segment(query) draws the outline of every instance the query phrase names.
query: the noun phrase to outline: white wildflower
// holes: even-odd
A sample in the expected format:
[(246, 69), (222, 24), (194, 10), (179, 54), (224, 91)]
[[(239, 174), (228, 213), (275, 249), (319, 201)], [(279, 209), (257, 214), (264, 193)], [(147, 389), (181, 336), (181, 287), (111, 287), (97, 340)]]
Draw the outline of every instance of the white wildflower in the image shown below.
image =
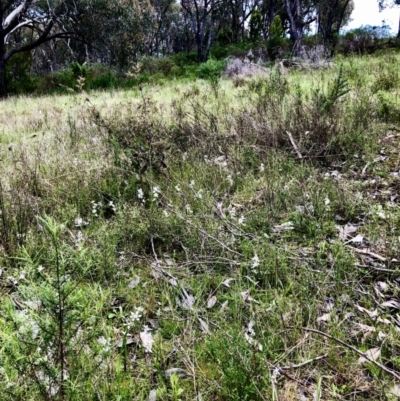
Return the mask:
[(109, 206), (115, 214), (116, 211), (116, 207), (113, 201), (109, 201), (108, 207)]
[(37, 270), (39, 273), (43, 271), (44, 269), (45, 268), (41, 265), (39, 265), (37, 269)]
[(103, 352), (107, 352), (111, 350), (111, 344), (109, 339), (107, 339), (103, 336), (102, 336), (98, 338), (97, 341), (99, 345), (103, 346)]
[(194, 196), (195, 199), (202, 199), (202, 194), (203, 190), (201, 188)]
[(176, 185), (175, 188), (175, 189), (179, 194), (181, 191), (181, 189), (180, 185)]
[(188, 214), (192, 214), (193, 212), (189, 204), (186, 204), (185, 207), (185, 209)]
[(20, 272), (20, 274), (18, 280), (25, 280), (26, 276), (26, 273), (24, 271)]
[(260, 172), (264, 172), (265, 168), (265, 165), (262, 163), (261, 162), (259, 169)]
[(144, 193), (142, 188), (139, 188), (138, 191), (138, 199), (142, 201), (143, 204), (144, 202)]
[(189, 188), (193, 189), (195, 185), (195, 181), (193, 180), (191, 180), (189, 184)]
[(168, 211), (164, 209), (163, 211), (163, 215), (166, 217), (169, 217), (169, 212)]
[(241, 215), (238, 220), (238, 224), (241, 225), (245, 224), (244, 223), (245, 217), (242, 215)]
[(182, 156), (182, 160), (185, 161), (187, 160), (187, 152), (184, 152)]
[(157, 200), (159, 196), (161, 193), (160, 187), (159, 186), (155, 186), (155, 188), (154, 186), (152, 190), (153, 196), (153, 201)]
[(227, 180), (230, 186), (232, 186), (234, 182), (233, 181), (232, 175), (228, 175), (227, 178)]
[(255, 254), (255, 255), (251, 260), (252, 262), (251, 269), (256, 269), (260, 264), (260, 260), (257, 254)]

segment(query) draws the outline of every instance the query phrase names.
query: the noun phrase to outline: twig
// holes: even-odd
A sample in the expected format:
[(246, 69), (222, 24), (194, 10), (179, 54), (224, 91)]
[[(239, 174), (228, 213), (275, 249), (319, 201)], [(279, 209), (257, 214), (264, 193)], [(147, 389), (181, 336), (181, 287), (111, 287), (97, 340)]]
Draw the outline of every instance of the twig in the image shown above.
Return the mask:
[(369, 161), (364, 167), (362, 170), (361, 175), (364, 176), (368, 167), (369, 167), (371, 163)]
[(317, 361), (323, 359), (327, 358), (328, 354), (325, 354), (312, 359), (311, 359), (299, 364), (290, 366), (279, 367), (280, 370), (288, 370), (300, 368), (306, 365)]
[(291, 143), (293, 148), (297, 155), (299, 159), (303, 159), (303, 157), (298, 148), (293, 138), (292, 134), (288, 131), (286, 131), (286, 133)]
[(383, 262), (386, 262), (387, 259), (384, 257), (368, 250), (369, 249), (360, 249), (350, 246), (348, 247), (358, 254), (370, 256)]
[(400, 380), (400, 376), (395, 372), (381, 364), (377, 362), (371, 358), (365, 353), (362, 352), (356, 348), (351, 345), (346, 343), (343, 341), (324, 332), (318, 330), (305, 327), (302, 327), (302, 330), (309, 332), (315, 333), (330, 339), (351, 350), (364, 358), (385, 372), (393, 377), (398, 380)]

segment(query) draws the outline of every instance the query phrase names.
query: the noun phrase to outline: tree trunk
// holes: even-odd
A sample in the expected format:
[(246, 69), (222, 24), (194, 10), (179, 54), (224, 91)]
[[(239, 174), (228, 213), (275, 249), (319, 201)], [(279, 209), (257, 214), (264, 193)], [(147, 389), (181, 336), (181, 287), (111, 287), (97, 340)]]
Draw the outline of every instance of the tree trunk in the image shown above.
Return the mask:
[(0, 32), (0, 99), (4, 98), (5, 97), (7, 93), (6, 88), (6, 73), (5, 69), (6, 65), (5, 58), (5, 49), (4, 40)]
[(400, 14), (399, 16), (399, 24), (398, 29), (397, 38), (400, 38)]

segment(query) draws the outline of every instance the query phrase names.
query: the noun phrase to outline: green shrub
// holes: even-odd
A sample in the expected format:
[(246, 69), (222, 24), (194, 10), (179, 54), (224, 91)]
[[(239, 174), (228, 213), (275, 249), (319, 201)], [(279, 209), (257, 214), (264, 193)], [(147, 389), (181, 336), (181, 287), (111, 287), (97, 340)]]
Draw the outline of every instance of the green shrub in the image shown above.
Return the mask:
[(197, 69), (196, 72), (196, 76), (199, 78), (207, 80), (213, 80), (218, 79), (221, 75), (226, 65), (226, 61), (218, 61), (213, 59), (209, 59), (206, 63), (201, 64)]

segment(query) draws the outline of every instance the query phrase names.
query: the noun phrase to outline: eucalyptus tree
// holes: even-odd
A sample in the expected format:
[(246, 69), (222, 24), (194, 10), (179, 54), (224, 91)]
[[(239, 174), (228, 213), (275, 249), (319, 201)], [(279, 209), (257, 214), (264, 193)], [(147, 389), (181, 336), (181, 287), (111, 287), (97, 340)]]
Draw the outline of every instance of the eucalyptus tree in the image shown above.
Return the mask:
[(67, 38), (78, 37), (74, 28), (79, 17), (74, 0), (48, 0), (44, 1), (34, 0), (0, 0), (0, 97), (4, 97), (7, 93), (6, 86), (6, 75), (5, 73), (7, 61), (17, 53), (28, 52), (42, 45), (47, 42), (61, 38)]
[(336, 47), (339, 34), (342, 27), (349, 22), (351, 14), (354, 8), (354, 0), (319, 0), (316, 5), (316, 9), (318, 21), (318, 33), (322, 35), (323, 43), (328, 49), (329, 47), (332, 56)]
[[(400, 5), (400, 0), (378, 0), (379, 10), (381, 11), (388, 7), (392, 7)], [(398, 28), (397, 37), (400, 38), (400, 14), (399, 16), (399, 23)]]
[(212, 42), (218, 34), (224, 23), (226, 16), (226, 8), (223, 0), (181, 0), (181, 5), (186, 19), (189, 23), (194, 36), (197, 50), (198, 61), (203, 62), (207, 60)]

